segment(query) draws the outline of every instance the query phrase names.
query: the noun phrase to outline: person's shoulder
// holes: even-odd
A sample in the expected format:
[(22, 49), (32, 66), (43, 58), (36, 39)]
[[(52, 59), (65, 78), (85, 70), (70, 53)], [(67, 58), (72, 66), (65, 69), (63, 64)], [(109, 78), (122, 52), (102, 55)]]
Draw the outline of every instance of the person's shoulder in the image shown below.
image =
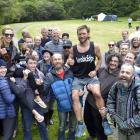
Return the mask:
[(140, 78), (139, 77), (135, 77), (134, 81), (135, 79), (135, 85), (133, 86), (138, 87), (140, 88)]
[(42, 64), (43, 62), (44, 64), (44, 60), (43, 59), (38, 61), (38, 65)]
[(59, 44), (63, 44), (63, 43), (62, 39), (59, 39)]
[(48, 42), (44, 45), (46, 46), (49, 46), (53, 44), (52, 40)]
[(100, 49), (100, 45), (97, 43), (92, 42), (95, 48)]
[(94, 44), (95, 53), (99, 53), (101, 49), (99, 44)]

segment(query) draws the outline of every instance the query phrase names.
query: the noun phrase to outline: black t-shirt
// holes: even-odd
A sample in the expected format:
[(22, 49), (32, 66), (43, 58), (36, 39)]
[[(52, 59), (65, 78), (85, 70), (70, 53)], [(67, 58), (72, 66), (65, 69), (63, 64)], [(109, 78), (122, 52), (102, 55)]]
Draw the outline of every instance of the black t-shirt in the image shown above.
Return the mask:
[(73, 67), (72, 65), (72, 70), (75, 77), (80, 78), (90, 77), (88, 75), (90, 71), (96, 70), (95, 69), (95, 57), (96, 59), (95, 54), (94, 46), (93, 42), (90, 42), (90, 46), (88, 50), (89, 51), (87, 51), (83, 53), (78, 52), (77, 47), (78, 46), (74, 46), (73, 49), (73, 54), (75, 63)]

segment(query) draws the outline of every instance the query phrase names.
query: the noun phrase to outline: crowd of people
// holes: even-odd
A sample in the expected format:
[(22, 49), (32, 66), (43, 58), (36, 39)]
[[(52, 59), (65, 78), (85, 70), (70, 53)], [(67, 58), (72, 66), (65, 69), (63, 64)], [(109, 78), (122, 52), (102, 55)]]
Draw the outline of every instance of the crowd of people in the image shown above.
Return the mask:
[[(90, 28), (86, 25), (82, 25), (77, 28), (77, 35), (79, 43), (73, 46), (69, 38), (69, 33), (63, 33), (62, 36), (59, 28), (41, 28), (41, 35), (36, 36), (33, 38), (28, 31), (22, 31), (22, 37), (18, 42), (18, 46), (15, 46), (13, 41), (14, 31), (10, 26), (5, 26), (2, 30), (0, 41), (0, 133), (3, 140), (12, 140), (18, 130), (18, 114), (21, 113), (21, 118), (24, 140), (32, 140), (32, 124), (35, 123), (39, 130), (41, 140), (49, 140), (47, 127), (54, 124), (53, 118), (54, 108), (54, 103), (57, 103), (58, 118), (59, 122), (57, 140), (75, 140), (76, 137), (81, 138), (87, 129), (89, 136), (85, 139), (92, 140), (96, 137), (99, 140), (107, 140), (109, 135), (112, 135), (116, 130), (118, 133), (118, 140), (140, 140), (140, 68), (140, 39), (137, 35), (130, 40), (128, 31), (122, 31), (122, 40), (118, 41), (111, 40), (108, 44), (108, 49), (105, 53), (101, 52), (100, 47), (92, 41), (90, 41)], [(68, 130), (68, 136), (65, 135), (66, 130)]]

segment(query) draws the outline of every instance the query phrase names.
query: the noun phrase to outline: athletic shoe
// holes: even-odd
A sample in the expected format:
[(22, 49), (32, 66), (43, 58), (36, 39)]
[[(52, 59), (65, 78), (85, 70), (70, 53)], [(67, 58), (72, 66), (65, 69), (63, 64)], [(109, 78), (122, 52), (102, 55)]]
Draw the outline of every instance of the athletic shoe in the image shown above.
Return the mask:
[(112, 127), (111, 129), (110, 125), (107, 120), (102, 122), (102, 127), (103, 125), (105, 135), (107, 135), (107, 136), (112, 134), (113, 132)]
[(86, 127), (84, 123), (83, 124), (79, 124), (78, 123), (76, 132), (75, 136), (78, 137), (82, 137), (84, 133)]
[(37, 112), (35, 116), (34, 116), (38, 123), (39, 122), (40, 123), (44, 121), (44, 116), (43, 116), (38, 113)]
[(53, 120), (49, 120), (49, 125), (53, 125), (54, 124)]
[(17, 134), (17, 130), (14, 130), (13, 137), (14, 138), (15, 138)]

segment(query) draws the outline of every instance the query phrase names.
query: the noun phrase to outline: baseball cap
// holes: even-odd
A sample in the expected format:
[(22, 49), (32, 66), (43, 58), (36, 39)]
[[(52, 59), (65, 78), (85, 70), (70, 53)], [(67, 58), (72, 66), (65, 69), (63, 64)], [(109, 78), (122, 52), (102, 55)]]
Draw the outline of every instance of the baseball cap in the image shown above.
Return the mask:
[(63, 43), (63, 48), (71, 48), (72, 46), (72, 42), (69, 40), (64, 40)]

